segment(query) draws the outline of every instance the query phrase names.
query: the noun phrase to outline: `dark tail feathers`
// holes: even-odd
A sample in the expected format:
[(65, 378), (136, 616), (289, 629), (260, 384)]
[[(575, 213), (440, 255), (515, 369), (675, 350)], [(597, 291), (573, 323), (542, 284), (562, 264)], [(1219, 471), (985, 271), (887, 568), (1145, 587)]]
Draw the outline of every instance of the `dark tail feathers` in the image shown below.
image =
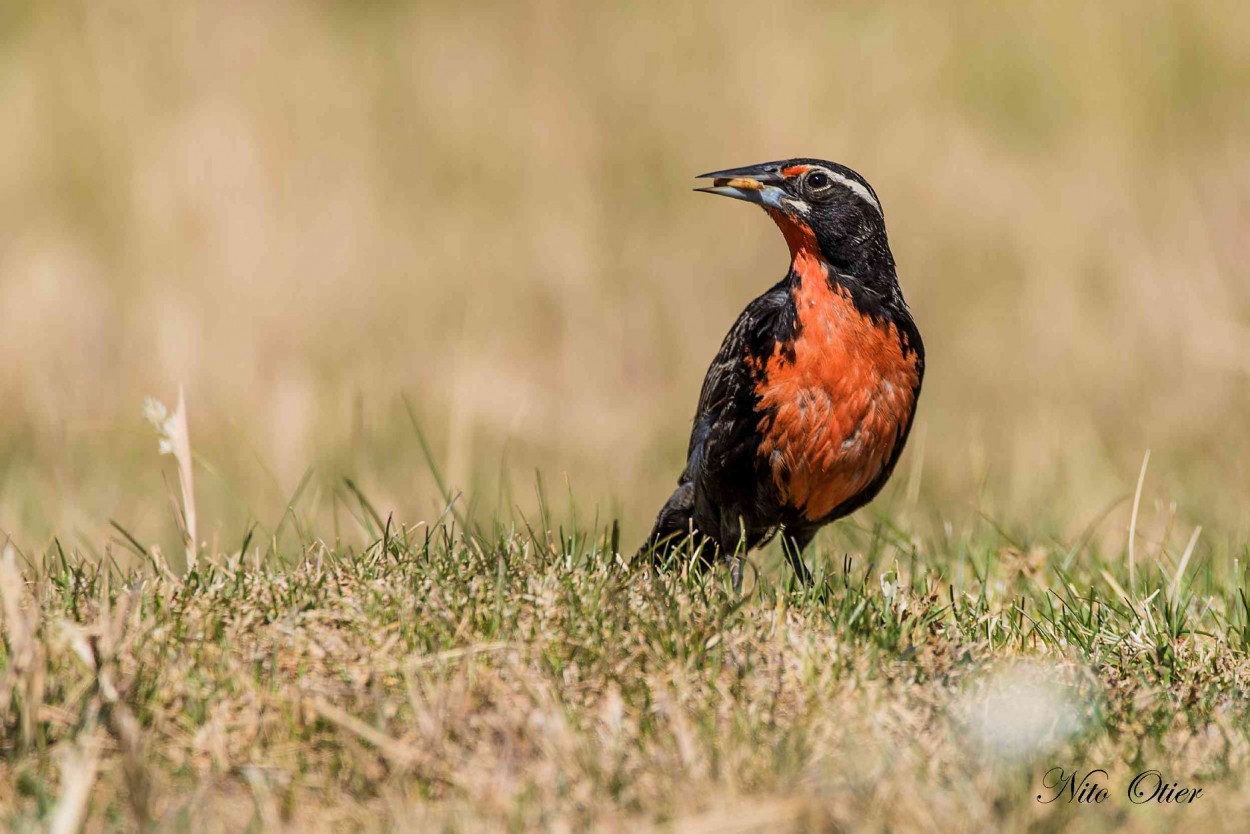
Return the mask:
[(669, 548), (678, 546), (688, 536), (694, 535), (696, 545), (702, 538), (702, 534), (695, 528), (693, 519), (694, 503), (694, 483), (686, 482), (678, 486), (659, 512), (652, 530), (643, 546), (639, 550), (636, 558), (650, 557), (657, 566), (662, 562), (665, 551)]

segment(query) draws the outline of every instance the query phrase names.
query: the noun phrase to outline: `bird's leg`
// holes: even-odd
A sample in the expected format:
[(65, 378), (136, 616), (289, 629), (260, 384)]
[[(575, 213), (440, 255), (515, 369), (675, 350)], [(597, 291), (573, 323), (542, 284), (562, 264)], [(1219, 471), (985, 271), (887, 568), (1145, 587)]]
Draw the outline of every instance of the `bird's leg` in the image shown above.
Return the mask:
[(726, 517), (721, 522), (722, 533), (720, 547), (720, 557), (729, 564), (732, 585), (736, 594), (741, 592), (742, 582), (743, 564), (750, 547), (746, 532), (746, 525), (742, 518), (738, 517), (736, 525)]
[(810, 571), (802, 560), (802, 553), (815, 535), (815, 529), (800, 529), (793, 532), (787, 530), (782, 533), (782, 545), (785, 556), (801, 585), (808, 586), (812, 585), (812, 576)]

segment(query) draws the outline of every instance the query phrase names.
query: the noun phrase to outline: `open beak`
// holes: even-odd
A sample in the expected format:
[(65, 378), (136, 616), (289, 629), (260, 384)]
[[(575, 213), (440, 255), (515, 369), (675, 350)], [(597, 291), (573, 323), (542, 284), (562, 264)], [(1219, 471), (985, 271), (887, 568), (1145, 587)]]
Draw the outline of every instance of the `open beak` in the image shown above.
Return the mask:
[(781, 199), (786, 195), (780, 185), (784, 180), (777, 165), (772, 163), (700, 174), (698, 178), (713, 180), (713, 185), (709, 187), (695, 188), (696, 191), (730, 197), (754, 203), (779, 210), (783, 209)]

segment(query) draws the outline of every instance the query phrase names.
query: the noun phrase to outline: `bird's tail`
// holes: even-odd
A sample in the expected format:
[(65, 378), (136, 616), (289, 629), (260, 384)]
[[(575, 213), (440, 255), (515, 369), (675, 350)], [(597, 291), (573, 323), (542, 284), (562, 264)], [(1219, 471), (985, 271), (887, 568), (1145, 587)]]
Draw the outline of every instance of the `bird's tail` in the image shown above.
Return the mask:
[(694, 485), (689, 481), (678, 486), (659, 512), (652, 530), (646, 541), (638, 552), (635, 558), (650, 558), (658, 568), (664, 561), (669, 550), (680, 546), (688, 539), (694, 547), (703, 542), (704, 537), (694, 524)]

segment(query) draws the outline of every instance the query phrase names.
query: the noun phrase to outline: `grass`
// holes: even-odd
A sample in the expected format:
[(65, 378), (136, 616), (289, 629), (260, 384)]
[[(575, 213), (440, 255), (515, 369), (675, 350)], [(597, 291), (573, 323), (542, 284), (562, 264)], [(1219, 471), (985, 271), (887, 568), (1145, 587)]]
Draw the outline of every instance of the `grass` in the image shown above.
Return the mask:
[[(733, 594), (726, 571), (690, 572), (677, 552), (669, 572), (655, 576), (618, 554), (616, 526), (565, 526), (545, 515), (463, 532), (454, 517), (409, 527), (387, 518), (381, 531), (362, 510), (363, 545), (306, 539), (300, 548), (203, 553), (195, 570), (178, 577), (157, 548), (101, 563), (61, 551), (5, 555), (0, 807), (12, 831), (33, 831), (84, 815), (88, 831), (547, 830), (797, 831), (1024, 830), (1237, 830), (1250, 801), (1246, 686), (1250, 629), (1243, 561), (1209, 550), (1182, 566), (1182, 550), (1138, 544), (1135, 586), (1129, 584), (1126, 555), (1071, 543), (1010, 543), (988, 525), (974, 536), (921, 540), (879, 518), (870, 529), (847, 523), (818, 556), (816, 585), (796, 588), (775, 553), (754, 560), (744, 595)], [(1048, 769), (1108, 770), (1112, 796), (1100, 805), (1036, 802)], [(1133, 774), (1150, 767), (1205, 794), (1185, 806), (1129, 804), (1124, 789)]]

